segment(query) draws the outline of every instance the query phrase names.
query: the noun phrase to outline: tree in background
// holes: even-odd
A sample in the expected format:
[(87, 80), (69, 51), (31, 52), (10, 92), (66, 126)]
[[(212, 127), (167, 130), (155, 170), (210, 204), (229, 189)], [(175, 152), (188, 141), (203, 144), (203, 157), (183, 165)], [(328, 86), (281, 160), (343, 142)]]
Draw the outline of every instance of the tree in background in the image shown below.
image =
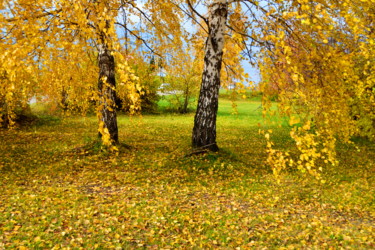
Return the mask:
[(199, 88), (201, 72), (202, 72), (202, 61), (200, 51), (193, 50), (189, 44), (182, 48), (176, 48), (172, 55), (171, 59), (167, 61), (164, 68), (166, 76), (164, 78), (165, 84), (162, 91), (169, 95), (169, 102), (181, 113), (188, 113), (188, 108), (191, 103), (197, 96)]
[(135, 51), (128, 55), (128, 62), (134, 73), (140, 80), (134, 85), (137, 89), (140, 96), (138, 105), (135, 109), (131, 107), (132, 103), (128, 99), (126, 88), (127, 86), (121, 83), (118, 87), (118, 103), (117, 105), (119, 109), (127, 112), (136, 111), (137, 113), (144, 112), (155, 112), (157, 108), (157, 102), (159, 101), (160, 97), (157, 92), (161, 84), (161, 80), (158, 71), (160, 70), (160, 66), (158, 62), (156, 62), (155, 57), (151, 57), (151, 59), (147, 62), (140, 53)]

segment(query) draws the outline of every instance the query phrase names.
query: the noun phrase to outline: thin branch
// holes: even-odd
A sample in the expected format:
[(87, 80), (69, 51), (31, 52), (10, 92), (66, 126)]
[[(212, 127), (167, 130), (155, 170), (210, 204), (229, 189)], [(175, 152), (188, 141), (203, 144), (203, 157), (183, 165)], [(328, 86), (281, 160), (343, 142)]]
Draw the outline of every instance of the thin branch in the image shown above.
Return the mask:
[(141, 15), (142, 16), (154, 27), (162, 32), (168, 40), (173, 41), (173, 39), (172, 39), (162, 30), (158, 29), (157, 25), (155, 25), (155, 24), (145, 12), (138, 7), (132, 2), (130, 3), (132, 7), (138, 11)]
[(208, 34), (208, 30), (206, 30), (206, 28), (199, 22), (198, 21), (195, 17), (182, 8), (177, 4), (175, 3), (171, 3), (173, 4), (183, 12), (197, 24)]
[(28, 17), (17, 17), (6, 19), (5, 20), (5, 21), (10, 22), (12, 22), (20, 20), (26, 21), (32, 18), (32, 19), (36, 19), (41, 18), (46, 16), (55, 15), (61, 12), (62, 10), (63, 9), (60, 9), (50, 12), (45, 11), (47, 12), (45, 13), (34, 16)]
[(140, 14), (145, 18), (146, 18), (146, 20), (150, 23), (155, 27), (156, 27), (156, 26), (147, 14), (143, 11), (137, 6), (133, 3), (131, 3), (132, 7), (139, 11)]
[(10, 29), (10, 30), (5, 33), (6, 34), (1, 37), (0, 36), (0, 40), (2, 40), (6, 38), (7, 36), (8, 38), (8, 35), (12, 33), (13, 29), (17, 26), (15, 25), (13, 25)]
[(143, 44), (154, 54), (162, 58), (163, 57), (148, 45), (147, 41), (140, 37), (121, 23), (117, 22), (114, 23), (118, 25), (119, 25), (126, 30), (137, 39), (141, 41), (142, 41)]
[(187, 0), (188, 6), (190, 7), (191, 11), (192, 11), (199, 17), (207, 24), (208, 27), (209, 25), (209, 24), (208, 20), (199, 13), (192, 5), (190, 1), (191, 0)]
[(263, 43), (265, 42), (262, 42), (256, 39), (248, 34), (238, 31), (229, 25), (228, 24), (226, 25), (227, 27), (228, 28), (234, 32), (240, 34), (242, 36), (249, 38), (254, 41), (261, 45), (265, 44)]
[(236, 78), (237, 74), (238, 75), (230, 65), (226, 63), (225, 59), (223, 59), (222, 62), (224, 65), (227, 71), (227, 74), (229, 77), (228, 70), (230, 70)]

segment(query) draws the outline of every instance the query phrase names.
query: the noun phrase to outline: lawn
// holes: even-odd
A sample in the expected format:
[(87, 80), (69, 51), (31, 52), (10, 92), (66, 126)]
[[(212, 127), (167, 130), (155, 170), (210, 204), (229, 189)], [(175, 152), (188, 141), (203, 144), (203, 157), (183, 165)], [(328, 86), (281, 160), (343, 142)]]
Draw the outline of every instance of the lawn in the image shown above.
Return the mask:
[[(374, 169), (375, 145), (363, 139), (357, 139), (360, 152), (354, 146), (338, 145), (339, 166), (324, 169), (325, 184), (321, 183), (292, 169), (282, 176), (280, 183), (276, 183), (270, 168), (266, 165), (265, 140), (258, 134), (259, 126), (263, 128), (271, 126), (263, 124), (259, 100), (237, 100), (238, 114), (233, 114), (231, 101), (221, 99), (219, 107), (217, 129), (220, 152), (189, 156), (194, 114), (159, 114), (137, 117), (119, 116), (119, 129), (121, 144), (117, 154), (102, 151), (96, 142), (97, 122), (95, 116), (59, 118), (46, 117), (33, 125), (10, 131), (0, 130), (0, 244), (0, 248), (39, 249), (115, 248), (119, 249), (150, 248), (220, 248), (229, 249), (238, 248), (332, 248), (374, 249), (375, 202)], [(286, 127), (274, 128), (273, 138), (279, 147), (285, 150), (294, 149)]]

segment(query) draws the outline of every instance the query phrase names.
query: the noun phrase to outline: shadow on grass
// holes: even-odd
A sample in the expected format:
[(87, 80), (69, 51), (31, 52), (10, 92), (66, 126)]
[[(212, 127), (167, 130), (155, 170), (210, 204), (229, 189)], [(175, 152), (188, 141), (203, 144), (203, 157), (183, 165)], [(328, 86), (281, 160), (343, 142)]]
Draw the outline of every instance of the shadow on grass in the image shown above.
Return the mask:
[(116, 149), (114, 149), (103, 144), (99, 137), (96, 139), (86, 139), (87, 142), (82, 146), (76, 147), (69, 151), (68, 150), (68, 154), (77, 155), (90, 156), (94, 155), (107, 156), (115, 155), (119, 153), (123, 153), (125, 152), (133, 149), (134, 148), (129, 145), (124, 143), (120, 143), (116, 145)]

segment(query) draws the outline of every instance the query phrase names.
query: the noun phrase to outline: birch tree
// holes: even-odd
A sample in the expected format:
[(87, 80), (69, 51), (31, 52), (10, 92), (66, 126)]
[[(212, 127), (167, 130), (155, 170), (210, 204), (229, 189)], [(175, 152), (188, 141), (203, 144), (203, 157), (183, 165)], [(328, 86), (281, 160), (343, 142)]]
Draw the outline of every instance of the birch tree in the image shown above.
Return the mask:
[(228, 15), (228, 4), (224, 1), (216, 1), (209, 6), (208, 18), (206, 20), (208, 31), (208, 35), (205, 46), (204, 68), (203, 70), (201, 88), (198, 101), (198, 105), (194, 121), (194, 126), (193, 130), (192, 143), (194, 147), (205, 148), (214, 151), (218, 151), (218, 147), (216, 141), (216, 119), (218, 107), (218, 97), (220, 85), (220, 73), (222, 65), (222, 61), (224, 44), (224, 38), (225, 26)]
[[(222, 46), (215, 43), (223, 38), (221, 29), (216, 27), (225, 27), (241, 38), (243, 54), (247, 56), (250, 62), (257, 63), (262, 72), (263, 81), (262, 88), (265, 98), (263, 104), (265, 114), (270, 111), (271, 101), (266, 101), (269, 90), (278, 91), (278, 101), (279, 113), (285, 115), (290, 119), (291, 137), (295, 140), (298, 153), (292, 157), (288, 152), (280, 152), (274, 149), (269, 133), (265, 133), (269, 156), (268, 161), (276, 174), (288, 166), (296, 167), (319, 178), (322, 168), (316, 168), (318, 160), (333, 165), (338, 163), (335, 154), (337, 139), (349, 143), (352, 135), (361, 134), (374, 139), (374, 101), (373, 54), (374, 34), (373, 30), (374, 16), (373, 1), (309, 1), (305, 0), (289, 1), (256, 1), (240, 0), (227, 2), (224, 8), (222, 2), (214, 2), (209, 7), (208, 18), (201, 17), (207, 24), (207, 40), (205, 49), (204, 70), (200, 95), (193, 133), (193, 146), (217, 151), (216, 132), (217, 90), (221, 80), (217, 72), (221, 70), (217, 63), (222, 60)], [(225, 21), (232, 18), (238, 20), (229, 24)], [(258, 46), (258, 54), (250, 50)], [(230, 8), (235, 3), (239, 4), (239, 8)], [(218, 9), (227, 9), (221, 12)], [(218, 13), (227, 13), (223, 16)], [(230, 10), (228, 15), (228, 5)]]
[[(197, 109), (194, 121), (194, 126), (192, 136), (192, 144), (194, 148), (207, 149), (213, 151), (219, 150), (216, 140), (216, 122), (218, 106), (219, 89), (221, 85), (227, 86), (247, 81), (248, 76), (245, 73), (241, 65), (241, 52), (244, 51), (247, 37), (243, 35), (247, 32), (244, 26), (245, 19), (241, 14), (241, 5), (239, 2), (215, 1), (209, 3), (207, 17), (200, 14), (197, 10), (193, 8), (192, 4), (189, 0), (188, 3), (192, 12), (191, 17), (199, 16), (205, 23), (199, 24), (200, 28), (199, 33), (206, 35), (206, 39), (204, 49), (203, 71)], [(224, 55), (225, 50), (229, 56)], [(221, 71), (224, 65), (225, 71)]]

